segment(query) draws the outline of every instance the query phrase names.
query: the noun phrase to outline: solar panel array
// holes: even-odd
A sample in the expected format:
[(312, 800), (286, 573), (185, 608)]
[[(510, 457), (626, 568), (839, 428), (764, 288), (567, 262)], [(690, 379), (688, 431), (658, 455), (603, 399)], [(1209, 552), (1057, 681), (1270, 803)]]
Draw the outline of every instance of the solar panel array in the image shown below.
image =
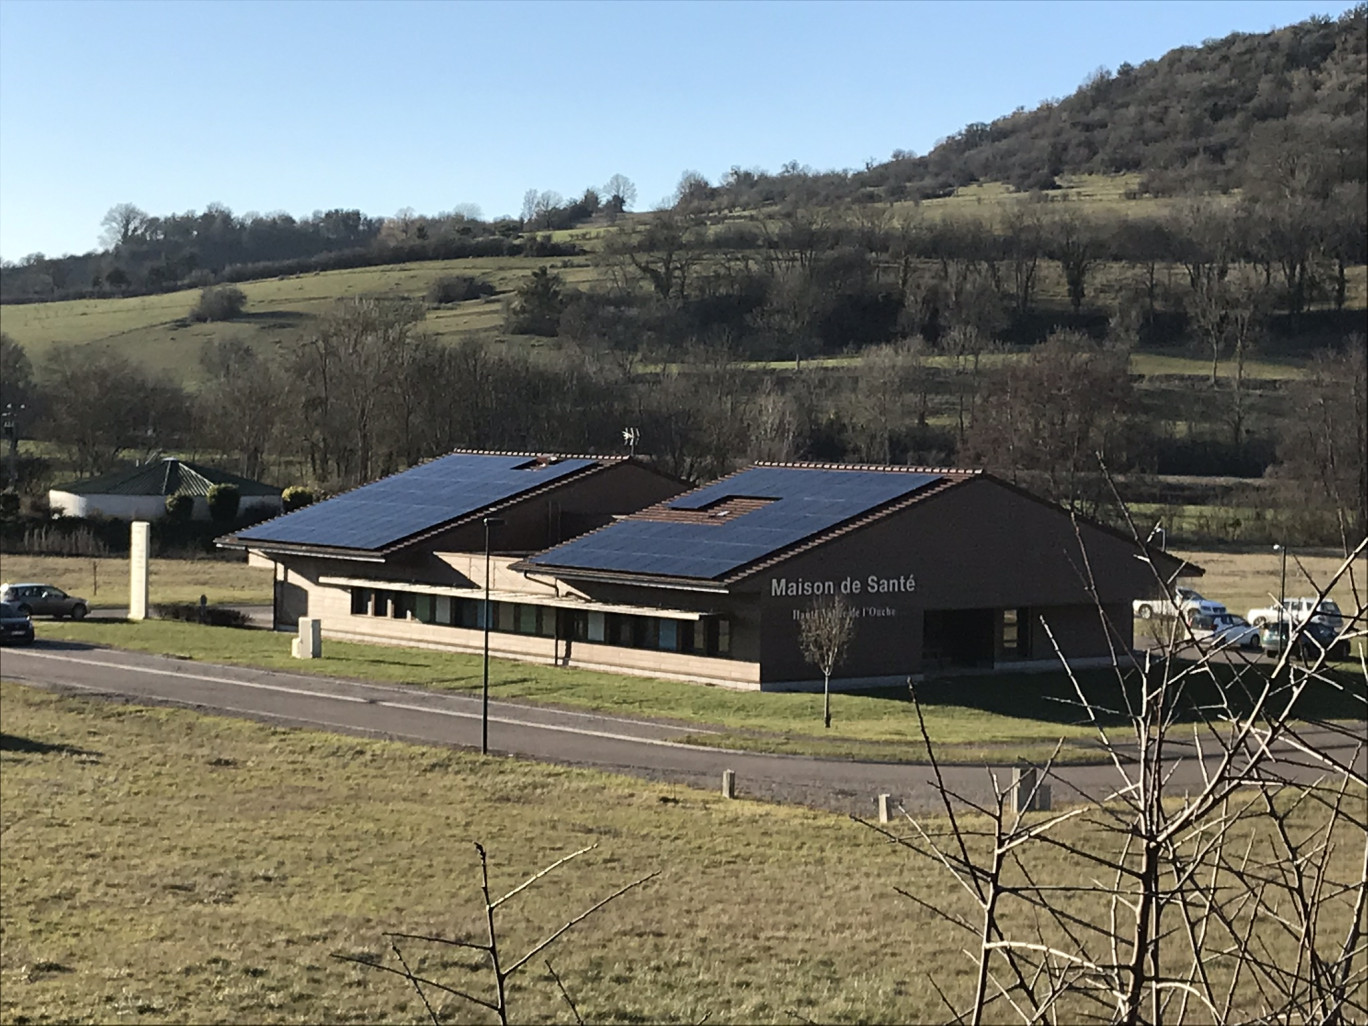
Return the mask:
[(779, 467), (756, 467), (689, 493), (668, 504), (669, 509), (700, 510), (730, 497), (766, 498), (772, 500), (760, 508), (712, 523), (679, 523), (658, 519), (626, 519), (527, 559), (528, 563), (544, 566), (712, 580), (941, 480), (938, 474)]
[(240, 540), (261, 543), (282, 543), (366, 550), (380, 550), (411, 536), (508, 499), (596, 464), (597, 460), (578, 458), (540, 465), (531, 457), (462, 453), (453, 453), (237, 533)]

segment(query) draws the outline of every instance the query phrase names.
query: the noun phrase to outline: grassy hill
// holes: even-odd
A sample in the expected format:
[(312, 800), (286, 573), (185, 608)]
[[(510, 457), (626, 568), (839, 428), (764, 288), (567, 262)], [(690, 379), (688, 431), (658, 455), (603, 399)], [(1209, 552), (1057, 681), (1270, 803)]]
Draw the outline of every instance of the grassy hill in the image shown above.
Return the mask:
[[(533, 346), (556, 345), (554, 340), (505, 333), (502, 305), (520, 281), (540, 266), (551, 266), (569, 288), (601, 290), (610, 286), (610, 271), (599, 252), (621, 227), (597, 226), (554, 233), (556, 241), (576, 242), (588, 255), (566, 258), (508, 257), (426, 261), (284, 276), (240, 284), (247, 297), (246, 313), (229, 322), (193, 323), (186, 317), (199, 292), (192, 289), (145, 296), (8, 305), (0, 309), (3, 331), (23, 346), (36, 367), (56, 343), (115, 350), (150, 368), (164, 370), (191, 387), (195, 384), (201, 345), (208, 340), (241, 339), (265, 350), (280, 348), (304, 338), (338, 299), (358, 295), (422, 298), (432, 280), (446, 274), (483, 278), (495, 287), (496, 295), (428, 310), (423, 330), (447, 343), (475, 336)], [(871, 208), (832, 207), (825, 216), (863, 218), (889, 224), (910, 216), (936, 220), (969, 217), (993, 221), (1031, 198), (1000, 183), (978, 183), (957, 189), (949, 196), (920, 203), (907, 201)], [(1066, 176), (1057, 201), (1085, 214), (1126, 219), (1154, 218), (1173, 210), (1180, 200), (1136, 195), (1137, 174)], [(1200, 375), (1210, 370), (1204, 357), (1170, 353), (1136, 355), (1133, 370), (1140, 374)], [(1043, 261), (1040, 270), (1040, 304), (1046, 310), (1064, 311), (1068, 306), (1064, 280), (1053, 264)], [(1120, 264), (1101, 268), (1092, 298), (1103, 305), (1128, 283), (1127, 269)], [(711, 233), (742, 225), (767, 226), (773, 211), (734, 211), (709, 218)], [(1253, 362), (1247, 373), (1254, 378), (1295, 377), (1302, 360), (1280, 358)], [(1368, 306), (1368, 267), (1350, 268), (1348, 306), (1355, 310)], [(709, 259), (722, 264), (732, 255), (721, 251)], [(1172, 265), (1164, 271), (1170, 278), (1182, 273)], [(653, 215), (636, 215), (636, 223), (648, 222)], [(839, 367), (844, 356), (825, 361)]]

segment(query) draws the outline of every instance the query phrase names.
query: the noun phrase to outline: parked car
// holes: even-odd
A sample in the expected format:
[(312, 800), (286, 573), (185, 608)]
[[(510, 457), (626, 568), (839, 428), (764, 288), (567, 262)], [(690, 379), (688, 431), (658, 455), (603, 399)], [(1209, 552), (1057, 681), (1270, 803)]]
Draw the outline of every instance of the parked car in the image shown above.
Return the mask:
[[(1338, 638), (1339, 630), (1322, 621), (1312, 620), (1301, 627), (1296, 636), (1297, 649), (1294, 653), (1304, 659), (1313, 660), (1325, 653), (1332, 659), (1349, 658), (1349, 642)], [(1260, 630), (1260, 646), (1266, 655), (1277, 656), (1286, 648), (1290, 636), (1295, 629), (1285, 620), (1266, 623)]]
[(85, 599), (69, 595), (55, 586), (36, 583), (0, 584), (0, 601), (11, 603), (26, 615), (49, 615), (59, 618), (69, 617), (80, 620), (87, 615), (89, 608)]
[(1260, 630), (1249, 623), (1237, 614), (1224, 613), (1215, 615), (1195, 614), (1189, 620), (1189, 625), (1197, 638), (1218, 647), (1237, 647), (1258, 650), (1261, 646)]
[(1174, 589), (1174, 602), (1165, 597), (1137, 600), (1133, 602), (1133, 612), (1136, 617), (1147, 620), (1156, 617), (1175, 618), (1181, 610), (1184, 614), (1197, 613), (1213, 616), (1227, 613), (1227, 609), (1223, 604), (1207, 599), (1193, 589), (1180, 586)]
[(1276, 600), (1269, 607), (1250, 609), (1246, 617), (1252, 625), (1261, 626), (1268, 622), (1289, 619), (1295, 626), (1309, 620), (1326, 624), (1337, 632), (1343, 627), (1343, 616), (1337, 604), (1331, 600), (1321, 600), (1313, 598), (1289, 598), (1282, 601), (1281, 606)]
[(34, 628), (30, 617), (11, 603), (0, 601), (0, 644), (32, 644), (34, 640)]

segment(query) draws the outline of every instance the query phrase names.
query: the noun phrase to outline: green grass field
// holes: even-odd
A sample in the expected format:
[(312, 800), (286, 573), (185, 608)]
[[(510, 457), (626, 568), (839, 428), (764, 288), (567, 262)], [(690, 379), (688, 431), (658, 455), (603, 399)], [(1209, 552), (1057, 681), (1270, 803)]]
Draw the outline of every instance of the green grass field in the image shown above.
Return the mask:
[[(273, 593), (272, 570), (220, 559), (154, 559), (150, 560), (149, 589), (152, 602), (196, 602), (205, 594), (210, 604), (243, 605), (271, 604)], [(21, 555), (7, 553), (0, 557), (0, 578), (5, 582), (38, 582), (56, 585), (68, 593), (88, 599), (92, 608), (127, 607), (129, 598), (129, 562), (127, 558), (104, 557), (100, 558)]]
[[(192, 713), (61, 697), (6, 682), (0, 685), (0, 927), (0, 1020), (10, 1023), (109, 1022), (426, 1022), (423, 1006), (403, 980), (336, 960), (334, 954), (393, 961), (382, 933), (389, 930), (478, 938), (482, 928), (474, 841), (488, 848), (495, 894), (581, 846), (600, 846), (511, 901), (499, 921), (503, 949), (520, 953), (573, 915), (627, 882), (659, 869), (662, 876), (610, 905), (546, 953), (588, 1022), (920, 1022), (944, 1016), (929, 977), (962, 1003), (973, 981), (961, 934), (894, 892), (896, 886), (964, 915), (973, 914), (957, 886), (846, 818), (590, 772), (419, 746), (338, 737)], [(510, 990), (513, 1022), (568, 1022), (572, 1017), (539, 958)], [(475, 956), (409, 941), (402, 949), (416, 972), (459, 988), (489, 993)], [(1037, 864), (1035, 884), (1076, 883), (1092, 869), (1051, 849)], [(1063, 835), (1098, 852), (1121, 842), (1084, 817), (1065, 826)], [(1104, 903), (1071, 894), (1063, 907), (1086, 921), (1105, 922)], [(447, 1021), (490, 1021), (467, 1004), (433, 997)], [(1295, 939), (1265, 918), (1260, 939), (1290, 959)], [(1352, 880), (1358, 868), (1342, 845), (1330, 861), (1330, 874)], [(1332, 907), (1321, 926), (1340, 932), (1345, 915)]]

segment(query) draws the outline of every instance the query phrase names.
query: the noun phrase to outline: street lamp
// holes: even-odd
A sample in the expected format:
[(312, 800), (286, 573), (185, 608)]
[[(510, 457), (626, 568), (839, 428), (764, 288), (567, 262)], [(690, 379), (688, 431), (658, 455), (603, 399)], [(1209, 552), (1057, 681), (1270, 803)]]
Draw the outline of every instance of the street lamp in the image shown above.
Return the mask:
[(1286, 565), (1287, 551), (1285, 545), (1281, 544), (1274, 544), (1273, 549), (1281, 554), (1280, 584), (1279, 599), (1279, 622), (1282, 622), (1286, 615), (1285, 606), (1285, 595)]
[(502, 526), (504, 522), (501, 518), (487, 516), (483, 518), (485, 567), (483, 610), (483, 674), (482, 697), (482, 754), (488, 754), (489, 686), (489, 657), (491, 604), (490, 599), (490, 576), (491, 556), (490, 537), (492, 528)]

